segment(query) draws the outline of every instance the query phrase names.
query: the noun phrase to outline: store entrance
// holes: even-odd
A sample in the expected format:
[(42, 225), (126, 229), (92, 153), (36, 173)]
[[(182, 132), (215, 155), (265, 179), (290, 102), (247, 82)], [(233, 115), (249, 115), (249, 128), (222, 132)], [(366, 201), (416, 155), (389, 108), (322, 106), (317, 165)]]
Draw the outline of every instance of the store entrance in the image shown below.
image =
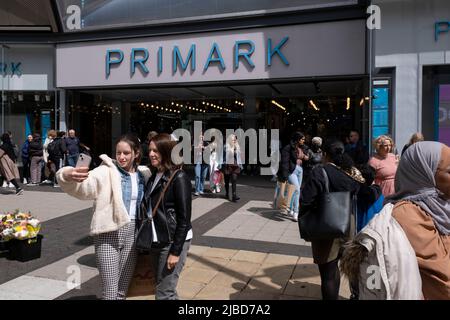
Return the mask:
[(136, 133), (144, 142), (148, 131), (166, 132), (170, 133), (179, 127), (193, 132), (194, 121), (201, 121), (203, 130), (214, 128), (223, 132), (227, 129), (279, 129), (282, 144), (287, 142), (293, 131), (303, 131), (309, 140), (315, 136), (335, 136), (344, 140), (351, 128), (359, 130), (363, 140), (368, 140), (368, 112), (367, 83), (363, 78), (356, 79), (327, 79), (308, 81), (232, 85), (208, 86), (132, 88), (108, 90), (93, 90), (71, 91), (69, 105), (69, 121), (68, 126), (76, 129), (82, 141), (91, 147), (96, 154), (104, 153), (111, 154), (113, 140), (122, 134), (128, 132)]

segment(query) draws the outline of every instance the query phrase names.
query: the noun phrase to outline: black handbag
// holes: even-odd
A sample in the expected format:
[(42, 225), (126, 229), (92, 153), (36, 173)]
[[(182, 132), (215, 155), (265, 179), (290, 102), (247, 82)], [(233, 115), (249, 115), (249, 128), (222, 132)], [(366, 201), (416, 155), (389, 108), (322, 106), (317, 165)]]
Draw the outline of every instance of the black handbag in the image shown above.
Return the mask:
[(173, 179), (175, 175), (180, 169), (178, 169), (173, 172), (169, 180), (161, 193), (156, 205), (153, 209), (151, 215), (148, 215), (147, 209), (145, 212), (145, 216), (140, 222), (138, 230), (136, 237), (135, 246), (137, 250), (148, 251), (156, 245), (153, 242), (153, 230), (152, 221), (162, 200), (163, 200), (165, 193)]
[(299, 222), (300, 235), (305, 241), (332, 239), (345, 237), (349, 236), (350, 230), (350, 225), (353, 207), (352, 203), (353, 201), (350, 191), (334, 192), (329, 192), (329, 181), (328, 176), (323, 166), (322, 169), (325, 179), (325, 191), (320, 197), (316, 208), (311, 210), (304, 215), (300, 217)]

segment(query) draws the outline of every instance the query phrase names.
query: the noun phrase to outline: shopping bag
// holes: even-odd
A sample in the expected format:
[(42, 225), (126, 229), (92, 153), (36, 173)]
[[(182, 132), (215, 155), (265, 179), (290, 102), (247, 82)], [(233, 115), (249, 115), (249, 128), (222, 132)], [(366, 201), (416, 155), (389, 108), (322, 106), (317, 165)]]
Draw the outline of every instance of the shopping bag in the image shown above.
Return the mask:
[(274, 195), (273, 208), (276, 209), (280, 209), (278, 210), (284, 209), (284, 208), (286, 205), (284, 194), (286, 188), (287, 182), (277, 182)]
[(213, 174), (213, 184), (216, 186), (223, 186), (224, 184), (224, 176), (222, 172), (218, 170), (215, 170)]
[(298, 196), (297, 194), (295, 185), (290, 184), (286, 182), (278, 182), (275, 191), (273, 206), (274, 209), (289, 211), (293, 209), (294, 197), (294, 196)]
[(154, 299), (155, 290), (156, 284), (156, 259), (153, 259), (152, 254), (138, 254), (136, 265), (132, 279), (130, 283), (127, 295), (127, 299), (132, 300), (150, 300)]

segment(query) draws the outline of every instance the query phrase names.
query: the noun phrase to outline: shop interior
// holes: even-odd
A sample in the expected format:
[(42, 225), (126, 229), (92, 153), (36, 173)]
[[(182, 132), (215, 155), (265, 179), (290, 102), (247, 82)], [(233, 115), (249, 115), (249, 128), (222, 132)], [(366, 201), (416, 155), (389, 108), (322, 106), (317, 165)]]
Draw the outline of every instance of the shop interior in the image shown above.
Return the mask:
[(279, 129), (281, 143), (287, 143), (292, 132), (299, 130), (305, 133), (307, 137), (320, 136), (334, 136), (344, 138), (350, 129), (355, 128), (366, 134), (368, 129), (368, 112), (367, 82), (363, 79), (327, 80), (314, 81), (269, 83), (259, 84), (161, 87), (78, 90), (69, 91), (66, 110), (68, 118), (67, 126), (76, 130), (81, 140), (97, 154), (106, 153), (110, 154), (113, 140), (125, 132), (135, 132), (143, 142), (149, 131), (170, 132), (178, 128), (185, 128), (192, 132), (194, 121), (201, 121), (204, 130), (212, 128), (218, 129), (225, 133), (225, 129)]

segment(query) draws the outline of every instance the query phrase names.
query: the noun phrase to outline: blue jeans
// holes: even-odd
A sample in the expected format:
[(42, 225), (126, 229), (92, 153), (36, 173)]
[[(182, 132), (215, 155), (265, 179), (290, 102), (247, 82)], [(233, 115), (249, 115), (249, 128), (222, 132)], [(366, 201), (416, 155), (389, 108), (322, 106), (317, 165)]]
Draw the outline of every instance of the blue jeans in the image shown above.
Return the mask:
[(300, 212), (299, 211), (300, 190), (302, 183), (303, 173), (303, 169), (301, 166), (297, 165), (294, 171), (290, 174), (288, 178), (288, 182), (296, 187), (296, 190), (293, 195), (291, 200), (291, 204), (290, 208), (296, 213)]
[(79, 156), (79, 154), (74, 154), (72, 155), (68, 155), (67, 158), (68, 166), (75, 167)]
[(204, 183), (207, 175), (208, 169), (208, 165), (206, 164), (196, 164), (195, 169), (195, 192), (199, 192), (199, 193), (204, 191)]

